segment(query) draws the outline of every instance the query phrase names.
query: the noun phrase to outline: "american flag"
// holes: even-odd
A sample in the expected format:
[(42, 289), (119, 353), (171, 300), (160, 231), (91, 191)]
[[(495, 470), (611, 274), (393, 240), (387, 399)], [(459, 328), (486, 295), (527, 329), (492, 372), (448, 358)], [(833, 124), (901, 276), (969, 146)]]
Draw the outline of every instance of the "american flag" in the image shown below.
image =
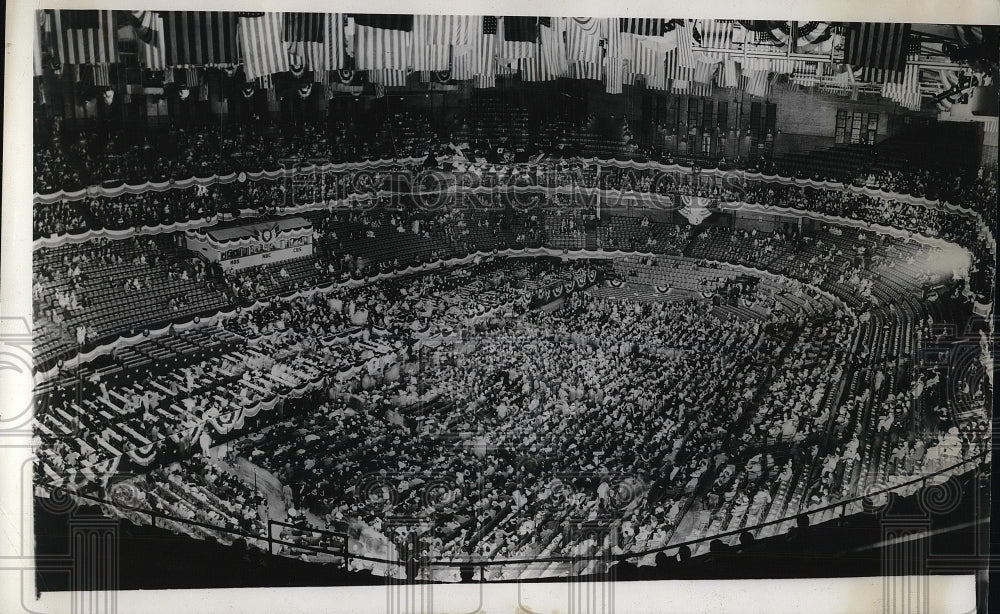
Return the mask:
[(519, 59), (522, 79), (526, 81), (550, 81), (567, 75), (569, 69), (563, 37), (564, 20), (558, 16), (551, 20), (551, 26), (539, 25), (539, 52), (535, 57)]
[(282, 39), (283, 27), (281, 13), (266, 13), (261, 16), (239, 18), (238, 32), (243, 58), (245, 75), (248, 80), (289, 70), (289, 52)]
[(730, 49), (732, 41), (733, 25), (731, 21), (705, 19), (696, 21), (696, 25), (701, 35), (700, 47), (704, 48), (721, 49)]
[(386, 87), (404, 87), (407, 83), (407, 77), (410, 72), (405, 69), (378, 69), (378, 70), (368, 70), (368, 80), (374, 84)]
[(36, 11), (36, 17), (37, 19), (34, 27), (33, 72), (33, 76), (42, 76), (44, 73), (42, 61), (42, 47), (41, 43), (43, 30), (47, 38), (51, 31), (51, 26), (52, 18), (51, 13), (44, 11)]
[(539, 33), (539, 55), (541, 59), (540, 64), (546, 67), (551, 74), (558, 76), (565, 76), (568, 71), (568, 62), (564, 40), (565, 19), (561, 17), (553, 17), (549, 25), (540, 25), (538, 29)]
[(477, 53), (476, 68), (474, 75), (474, 87), (481, 88), (490, 88), (495, 86), (496, 72), (496, 55), (499, 21), (497, 17), (491, 16), (484, 16), (482, 24), (482, 33), (480, 41), (476, 48)]
[(630, 60), (633, 49), (632, 36), (622, 32), (617, 18), (611, 18), (608, 23), (608, 35), (605, 60), (605, 71), (604, 80), (606, 93), (623, 93), (622, 87), (625, 76), (626, 65)]
[[(645, 78), (646, 87), (663, 90), (667, 89), (664, 53), (660, 49), (644, 45), (638, 37), (633, 37), (633, 59), (629, 69), (632, 75), (641, 75)], [(633, 80), (626, 77), (626, 81)]]
[(166, 66), (166, 48), (163, 17), (159, 15), (155, 15), (152, 19), (152, 24), (150, 27), (151, 36), (149, 41), (140, 41), (138, 45), (139, 49), (139, 57), (141, 64), (152, 70), (163, 70)]
[(148, 43), (152, 42), (156, 23), (155, 24), (156, 15), (154, 11), (130, 11), (134, 21), (133, 26), (137, 37), (142, 41)]
[(167, 66), (231, 66), (238, 63), (237, 24), (236, 14), (232, 12), (176, 11), (161, 12), (165, 36), (166, 62)]
[(117, 30), (114, 18), (114, 11), (105, 10), (101, 11), (95, 10), (85, 11), (56, 9), (54, 13), (56, 42), (56, 48), (59, 59), (63, 64), (71, 64), (118, 63), (118, 52), (115, 38)]
[(920, 68), (915, 62), (919, 60), (919, 54), (909, 58), (915, 63), (907, 64), (903, 72), (903, 77), (900, 83), (884, 83), (882, 91), (882, 96), (910, 110), (918, 111), (921, 107), (920, 78)]
[(522, 58), (533, 57), (537, 50), (537, 17), (514, 17), (508, 16), (499, 18), (497, 35), (498, 41), (497, 53), (498, 57), (512, 60)]
[(646, 36), (662, 36), (667, 30), (669, 20), (653, 18), (618, 18), (620, 32)]
[(571, 17), (566, 19), (566, 37), (567, 57), (570, 61), (600, 64), (603, 59), (603, 50), (601, 46), (601, 40), (607, 37), (607, 20), (590, 17)]
[(744, 72), (741, 78), (742, 88), (749, 94), (759, 97), (767, 97), (769, 93), (770, 85), (769, 73), (765, 71), (751, 71), (749, 72)]
[(455, 29), (452, 52), (452, 63), (451, 67), (453, 79), (462, 80), (472, 79), (477, 73), (479, 52), (484, 33), (484, 16), (462, 16), (460, 25)]
[(110, 65), (106, 64), (96, 64), (94, 67), (94, 85), (100, 87), (110, 87)]
[(601, 80), (602, 76), (602, 68), (600, 63), (594, 62), (571, 62), (569, 74), (571, 78), (578, 79), (582, 79)]
[(852, 23), (847, 28), (843, 61), (856, 67), (902, 72), (905, 64), (907, 42), (911, 28), (910, 24), (894, 23)]
[(318, 74), (323, 74), (332, 69), (338, 69), (344, 66), (345, 59), (343, 15), (339, 13), (286, 13), (283, 20), (283, 39), (290, 55)]
[(354, 15), (354, 50), (355, 68), (360, 70), (389, 69), (407, 69), (411, 58), (413, 19), (412, 15)]
[(411, 67), (415, 70), (448, 70), (451, 60), (451, 45), (469, 40), (469, 20), (468, 16), (442, 15), (418, 15), (414, 17), (413, 40)]
[(735, 61), (730, 58), (725, 58), (722, 63), (722, 69), (719, 75), (718, 85), (721, 87), (730, 88), (735, 88), (739, 86), (739, 75), (737, 66)]

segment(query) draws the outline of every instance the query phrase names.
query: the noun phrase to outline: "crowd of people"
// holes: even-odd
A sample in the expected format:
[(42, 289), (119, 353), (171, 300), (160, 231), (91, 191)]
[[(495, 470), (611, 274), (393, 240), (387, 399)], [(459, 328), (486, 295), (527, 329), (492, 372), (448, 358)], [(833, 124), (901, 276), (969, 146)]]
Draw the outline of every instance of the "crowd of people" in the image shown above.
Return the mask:
[[(982, 284), (996, 265), (975, 221), (963, 214), (839, 189), (802, 188), (764, 181), (699, 181), (613, 167), (594, 168), (574, 159), (532, 164), (468, 162), (479, 186), (571, 186), (703, 199), (717, 212), (741, 201), (861, 220), (869, 229), (829, 224), (689, 225), (653, 213), (641, 216), (576, 208), (572, 196), (522, 189), (513, 207), (509, 191), (451, 195), (440, 210), (390, 195), (403, 189), (398, 178), (423, 166), (398, 163), (371, 171), (318, 174), (311, 178), (231, 182), (35, 205), (36, 238), (95, 229), (123, 230), (245, 212), (266, 218), (290, 205), (313, 204), (314, 256), (225, 273), (183, 249), (167, 234), (36, 249), (33, 290), (40, 355), (51, 359), (118, 335), (149, 334), (150, 324), (227, 309), (220, 322), (114, 351), (47, 394), (39, 418), (38, 482), (85, 486), (120, 461), (139, 469), (140, 505), (174, 517), (165, 527), (226, 540), (226, 528), (263, 536), (274, 513), (294, 526), (282, 536), (327, 548), (323, 531), (347, 532), (356, 554), (393, 560), (405, 551), (390, 517), (432, 519), (415, 530), (432, 560), (503, 559), (599, 555), (611, 542), (572, 537), (574, 524), (612, 515), (617, 533), (616, 554), (666, 547), (676, 535), (711, 534), (850, 498), (978, 453), (986, 440), (983, 384), (965, 382), (973, 413), (959, 417), (938, 373), (919, 369), (914, 356), (933, 336), (923, 318), (954, 317), (993, 292)], [(339, 161), (438, 154), (449, 140), (418, 114), (396, 113), (367, 128), (345, 121), (288, 128), (176, 129), (150, 135), (94, 134), (35, 147), (36, 191), (279, 168), (288, 158)], [(663, 266), (696, 270), (701, 278), (734, 264), (780, 275), (788, 285), (736, 291), (753, 312), (721, 309), (720, 284), (659, 299), (673, 288), (640, 288), (607, 262), (482, 257), (507, 246), (597, 249), (642, 252), (630, 270)], [(956, 177), (916, 170), (859, 175), (855, 184), (945, 199), (979, 211), (995, 231), (995, 174)], [(942, 238), (973, 251), (971, 271), (933, 271), (935, 250), (918, 241), (880, 234), (871, 224)], [(246, 462), (286, 487), (280, 508), (237, 474)], [(404, 267), (478, 252), (473, 262), (402, 275)], [(947, 288), (933, 308), (925, 297), (929, 285)], [(349, 210), (327, 204), (350, 196), (365, 202)], [(489, 579), (508, 579), (517, 570), (495, 566)], [(214, 525), (219, 531), (194, 530), (187, 520)], [(607, 275), (612, 283), (598, 292), (588, 288)], [(197, 348), (183, 355), (169, 352), (178, 344)], [(324, 290), (288, 299), (288, 291)], [(380, 271), (400, 275), (374, 281)]]

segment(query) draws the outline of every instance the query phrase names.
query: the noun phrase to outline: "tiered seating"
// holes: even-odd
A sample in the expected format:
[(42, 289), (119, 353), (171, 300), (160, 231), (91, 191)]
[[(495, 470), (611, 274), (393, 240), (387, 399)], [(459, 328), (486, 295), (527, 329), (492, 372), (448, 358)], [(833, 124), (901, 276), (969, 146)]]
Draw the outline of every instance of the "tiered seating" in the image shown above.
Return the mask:
[(804, 177), (840, 180), (848, 179), (855, 176), (861, 169), (865, 168), (870, 164), (872, 157), (872, 147), (865, 145), (841, 145), (829, 149), (790, 154), (776, 158), (774, 162), (787, 172), (792, 172)]

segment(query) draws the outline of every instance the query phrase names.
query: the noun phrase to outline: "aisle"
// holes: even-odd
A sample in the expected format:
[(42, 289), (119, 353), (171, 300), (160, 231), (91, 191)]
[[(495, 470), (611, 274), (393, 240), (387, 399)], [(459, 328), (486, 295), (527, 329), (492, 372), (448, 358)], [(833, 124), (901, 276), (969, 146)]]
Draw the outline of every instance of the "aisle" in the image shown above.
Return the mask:
[(266, 498), (268, 517), (273, 520), (283, 521), (287, 520), (287, 507), (283, 493), (283, 485), (277, 477), (241, 456), (236, 457), (235, 464), (225, 459), (225, 445), (215, 446), (210, 451), (211, 461), (225, 471), (239, 478), (246, 483), (255, 487)]

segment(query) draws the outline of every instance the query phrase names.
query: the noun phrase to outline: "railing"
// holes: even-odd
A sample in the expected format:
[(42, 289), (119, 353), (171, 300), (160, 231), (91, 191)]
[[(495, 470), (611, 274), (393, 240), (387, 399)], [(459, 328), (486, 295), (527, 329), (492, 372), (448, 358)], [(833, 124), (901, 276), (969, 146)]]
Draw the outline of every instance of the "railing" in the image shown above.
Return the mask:
[[(943, 476), (959, 475), (990, 459), (991, 451), (987, 449), (950, 466), (905, 482), (817, 508), (809, 509), (778, 519), (675, 543), (671, 543), (655, 548), (612, 555), (564, 556), (493, 560), (479, 560), (475, 559), (430, 561), (426, 564), (431, 567), (490, 567), (495, 568), (512, 565), (526, 565), (544, 563), (566, 563), (590, 561), (617, 562), (640, 558), (749, 532), (754, 533), (766, 527), (783, 524), (803, 515), (810, 516), (840, 509), (839, 517), (848, 516), (848, 506), (860, 504), (866, 499), (892, 493), (919, 484), (922, 490), (929, 480)], [(259, 535), (234, 527), (225, 527), (178, 517), (162, 512), (121, 504), (92, 495), (71, 492), (61, 487), (53, 487), (50, 494), (68, 496), (98, 505), (106, 505), (117, 509), (149, 516), (154, 528), (159, 520), (197, 527), (221, 534), (266, 543), (268, 552), (273, 554), (275, 546), (283, 546), (343, 558), (346, 567), (350, 558), (384, 565), (405, 566), (407, 561), (379, 558), (350, 552), (348, 534), (312, 528), (306, 529), (280, 521), (269, 520), (266, 535)], [(296, 528), (342, 540), (343, 545), (335, 548), (326, 548), (274, 538), (275, 526)]]

